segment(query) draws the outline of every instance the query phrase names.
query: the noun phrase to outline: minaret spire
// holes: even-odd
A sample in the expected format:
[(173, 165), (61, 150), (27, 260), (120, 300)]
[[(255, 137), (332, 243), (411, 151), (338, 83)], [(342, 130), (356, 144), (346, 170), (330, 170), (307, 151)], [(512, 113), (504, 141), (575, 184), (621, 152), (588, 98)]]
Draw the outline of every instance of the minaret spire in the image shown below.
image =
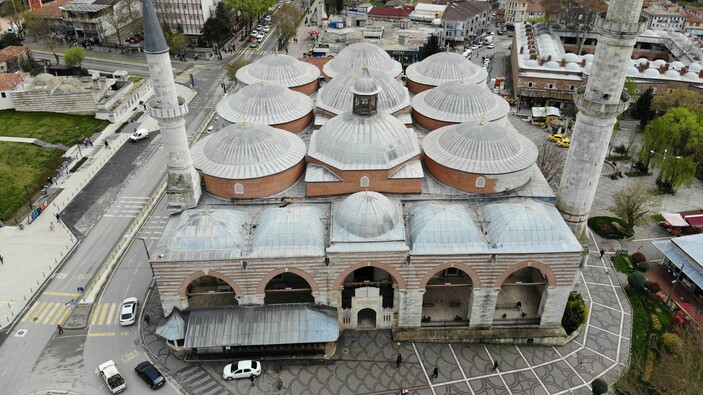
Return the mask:
[(612, 132), (617, 116), (626, 110), (630, 102), (630, 97), (623, 90), (627, 70), (637, 36), (645, 29), (646, 25), (644, 18), (640, 16), (643, 0), (610, 0), (607, 13), (600, 13), (595, 23), (599, 36), (591, 71), (586, 87), (579, 87), (575, 93), (574, 99), (578, 112), (564, 171), (557, 196), (556, 206), (579, 240), (586, 246), (588, 240), (586, 232), (587, 221), (594, 197)]
[(143, 0), (143, 12), (145, 43), (145, 52), (155, 96), (147, 102), (147, 109), (151, 116), (157, 120), (161, 132), (163, 144), (168, 153), (167, 170), (167, 186), (168, 208), (171, 213), (176, 213), (196, 206), (201, 194), (200, 177), (193, 165), (185, 127), (185, 117), (188, 112), (188, 106), (184, 98), (178, 97), (171, 64), (168, 46), (166, 42), (153, 5), (151, 0)]

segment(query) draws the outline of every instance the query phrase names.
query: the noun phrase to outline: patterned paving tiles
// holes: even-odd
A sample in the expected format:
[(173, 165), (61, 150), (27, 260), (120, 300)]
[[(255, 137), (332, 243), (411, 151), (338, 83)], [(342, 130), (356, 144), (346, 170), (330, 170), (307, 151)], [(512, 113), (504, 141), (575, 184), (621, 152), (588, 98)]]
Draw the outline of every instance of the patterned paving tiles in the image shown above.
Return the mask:
[(472, 380), (469, 382), (471, 387), (476, 394), (487, 395), (506, 395), (510, 393), (503, 382), (498, 375), (475, 380)]
[(619, 333), (622, 313), (618, 311), (601, 306), (593, 305), (592, 308), (592, 313), (590, 321), (591, 326), (603, 329), (615, 333)]
[(602, 376), (601, 376), (606, 382), (611, 383), (615, 382), (627, 371), (627, 367), (621, 363), (615, 366), (614, 366), (607, 372)]
[(521, 371), (503, 374), (501, 375), (513, 395), (546, 395), (547, 393), (542, 385), (534, 374), (534, 373), (529, 370), (525, 370)]
[(621, 339), (621, 345), (620, 356), (619, 361), (624, 364), (629, 364), (630, 359), (630, 355), (631, 341), (628, 339), (623, 339), (625, 338)]
[(530, 347), (526, 346), (521, 346), (520, 350), (529, 364), (533, 365), (537, 365), (545, 363), (552, 360), (559, 359), (560, 357), (556, 350), (552, 347), (544, 347), (534, 346)]
[(612, 360), (617, 360), (618, 344), (618, 337), (614, 335), (596, 328), (588, 328), (590, 333), (586, 342), (586, 347), (599, 352)]
[(588, 349), (584, 349), (577, 352), (577, 353), (566, 358), (566, 360), (581, 376), (585, 380), (589, 382), (595, 378), (597, 374), (599, 374), (609, 367), (616, 363)]
[(436, 382), (451, 381), (463, 379), (460, 369), (457, 365), (451, 350), (447, 344), (439, 344), (417, 343), (416, 348), (422, 360), (428, 375), (431, 375), (434, 368), (437, 367), (439, 370), (438, 378), (433, 380)]
[(609, 276), (602, 268), (589, 268), (583, 271), (583, 276), (586, 282), (590, 283), (603, 284), (610, 285)]
[(590, 384), (589, 385), (585, 385), (578, 388), (573, 389), (567, 393), (569, 393), (569, 395), (592, 395), (592, 390)]
[(483, 345), (473, 344), (451, 344), (463, 369), (467, 377), (472, 377), (481, 376), (490, 373), (493, 366), (493, 361), (490, 360)]
[(498, 361), (501, 370), (515, 370), (527, 368), (528, 366), (520, 354), (517, 348), (513, 346), (490, 345), (486, 345), (486, 347), (494, 359)]
[(540, 379), (550, 393), (555, 393), (563, 390), (567, 388), (582, 385), (583, 381), (571, 368), (567, 362), (563, 361), (556, 361), (556, 362), (534, 368), (534, 372)]
[(435, 393), (438, 395), (473, 395), (467, 383), (465, 382), (461, 382), (441, 387), (435, 387)]
[[(556, 347), (557, 351), (563, 356), (568, 355), (582, 348), (583, 348), (585, 332), (583, 328), (579, 335), (572, 341), (560, 347)], [(590, 333), (589, 336), (590, 338)]]
[[(620, 305), (619, 304), (612, 287), (610, 285), (606, 286), (598, 285), (594, 284), (590, 284), (589, 287), (590, 293), (590, 297), (593, 302), (598, 303), (605, 306), (610, 306), (614, 308), (618, 309)], [(585, 300), (588, 295), (583, 295)]]

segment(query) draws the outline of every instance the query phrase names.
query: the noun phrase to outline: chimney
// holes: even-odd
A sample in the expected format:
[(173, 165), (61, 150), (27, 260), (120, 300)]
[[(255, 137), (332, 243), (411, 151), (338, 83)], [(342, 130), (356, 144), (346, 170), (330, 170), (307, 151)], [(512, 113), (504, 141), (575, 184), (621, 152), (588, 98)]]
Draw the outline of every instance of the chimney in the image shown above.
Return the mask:
[(681, 76), (685, 75), (688, 71), (688, 67), (686, 66), (685, 66), (681, 68), (680, 73)]

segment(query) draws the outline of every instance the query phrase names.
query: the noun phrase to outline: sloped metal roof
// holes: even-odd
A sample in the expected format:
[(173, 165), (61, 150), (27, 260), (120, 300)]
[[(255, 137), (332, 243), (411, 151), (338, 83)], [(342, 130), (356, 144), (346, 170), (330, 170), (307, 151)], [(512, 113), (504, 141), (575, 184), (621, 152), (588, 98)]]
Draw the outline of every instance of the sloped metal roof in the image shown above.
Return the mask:
[(358, 42), (350, 45), (340, 51), (335, 58), (326, 63), (323, 67), (324, 74), (331, 78), (335, 78), (350, 70), (360, 69), (365, 61), (369, 68), (381, 70), (388, 72), (394, 77), (402, 73), (402, 65), (398, 62), (392, 59), (388, 53), (381, 48), (373, 44), (365, 42)]
[(418, 203), (409, 209), (409, 238), (412, 254), (434, 254), (443, 255), (477, 253), (483, 253), (488, 251), (488, 246), (480, 230), (475, 223), (465, 206), (459, 204), (439, 203)]
[(385, 113), (378, 113), (372, 116), (358, 115), (347, 111), (329, 120), (318, 130), (314, 132), (310, 140), (308, 155), (313, 158), (342, 170), (383, 169), (389, 169), (412, 158), (420, 153), (419, 143), (416, 135), (412, 130), (405, 127), (397, 118)]
[(412, 100), (412, 106), (415, 111), (429, 118), (446, 122), (458, 122), (477, 121), (483, 119), (490, 121), (495, 121), (506, 117), (510, 111), (510, 107), (506, 100), (488, 90), (485, 86), (459, 81), (450, 81), (429, 90), (424, 91), (414, 96)]
[[(329, 82), (322, 88), (318, 94), (316, 104), (318, 108), (335, 114), (339, 114), (353, 110), (353, 95), (352, 91), (354, 84), (363, 74), (363, 69), (359, 68), (348, 71)], [(378, 96), (378, 111), (391, 114), (411, 106), (411, 102), (408, 91), (401, 82), (397, 80), (387, 72), (375, 69), (369, 69), (368, 71), (372, 79), (380, 87), (380, 92)]]
[[(703, 288), (703, 233), (698, 235), (684, 236), (679, 238), (654, 241), (652, 243), (666, 258), (679, 268), (683, 268), (683, 273), (700, 288)], [(685, 248), (681, 248), (682, 244)]]
[(302, 93), (291, 90), (283, 86), (262, 81), (258, 83), (249, 85), (230, 95), (223, 98), (216, 106), (217, 114), (230, 123), (236, 123), (249, 122), (270, 125), (282, 124), (297, 120), (311, 113), (313, 108), (313, 102), (310, 97)]
[(672, 242), (675, 244), (694, 261), (698, 263), (699, 265), (703, 264), (703, 234), (694, 235), (681, 237), (672, 239)]
[(236, 74), (237, 80), (246, 85), (256, 84), (263, 80), (267, 82), (277, 84), (289, 88), (305, 85), (314, 81), (320, 77), (320, 72), (319, 68), (309, 63), (303, 62), (289, 55), (277, 53), (263, 57), (257, 61), (247, 65), (239, 69)]
[(157, 327), (155, 333), (167, 340), (172, 341), (181, 340), (185, 338), (186, 328), (186, 323), (183, 317), (183, 313), (176, 307), (175, 307), (164, 324)]
[(228, 126), (219, 131), (204, 138), (196, 143), (191, 150), (194, 167), (206, 174), (211, 176), (233, 180), (258, 178), (276, 174), (289, 169), (301, 162), (304, 158), (306, 153), (306, 147), (301, 138), (292, 133), (266, 125), (243, 123)]
[(324, 256), (325, 250), (326, 231), (322, 218), (324, 213), (316, 207), (295, 204), (282, 208), (278, 207), (265, 209), (256, 219), (257, 225), (252, 237), (251, 257), (289, 257), (312, 256)]
[(378, 83), (372, 78), (366, 65), (362, 65), (362, 74), (356, 78), (353, 83), (351, 92), (356, 95), (363, 95), (367, 96), (376, 95), (380, 93), (381, 89)]
[(450, 81), (459, 81), (463, 79), (465, 83), (472, 84), (484, 84), (488, 76), (488, 72), (484, 69), (473, 63), (461, 55), (453, 52), (442, 51), (432, 55), (419, 62), (414, 63), (407, 67), (406, 72), (406, 76), (410, 80), (423, 85), (437, 86)]
[(423, 140), (423, 147), (425, 155), (442, 166), (466, 172), (484, 174), (504, 174), (526, 169), (536, 162), (539, 150), (531, 140), (515, 131), (496, 123), (480, 122), (475, 121), (442, 127), (427, 135)]
[(250, 306), (239, 306), (232, 308), (197, 309), (190, 312), (186, 334), (184, 348), (197, 348), (235, 346), (260, 346), (286, 344), (324, 343), (336, 341), (339, 337), (338, 314), (335, 307), (307, 304), (280, 304), (276, 305)]
[(405, 164), (389, 176), (389, 179), (409, 179), (424, 178), (424, 172), (421, 164), (419, 160), (414, 160), (416, 161), (411, 161)]
[(582, 247), (562, 218), (555, 206), (529, 200), (519, 203), (499, 203), (485, 205), (479, 209), (479, 213), (486, 225), (487, 238), (490, 246), (499, 252), (575, 252), (582, 251)]
[(211, 210), (191, 209), (181, 213), (166, 243), (167, 252), (163, 255), (165, 260), (180, 259), (186, 260), (188, 255), (178, 254), (189, 252), (199, 254), (207, 252), (214, 252), (220, 259), (241, 257), (246, 239), (246, 235), (243, 226), (247, 221), (248, 215), (244, 212), (230, 209), (222, 210)]
[(323, 165), (309, 163), (307, 166), (305, 176), (305, 182), (341, 182), (342, 179)]

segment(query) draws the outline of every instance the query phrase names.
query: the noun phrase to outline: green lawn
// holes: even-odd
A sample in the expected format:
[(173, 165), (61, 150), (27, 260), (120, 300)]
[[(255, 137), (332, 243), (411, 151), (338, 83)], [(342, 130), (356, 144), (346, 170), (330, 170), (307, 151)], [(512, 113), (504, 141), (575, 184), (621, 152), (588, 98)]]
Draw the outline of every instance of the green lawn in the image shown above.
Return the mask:
[[(53, 175), (61, 162), (64, 152), (58, 149), (44, 148), (32, 144), (22, 143), (0, 142), (0, 219), (12, 225), (15, 218), (19, 220), (29, 212), (28, 201), (24, 186), (34, 198), (49, 176)], [(110, 122), (95, 119), (91, 116), (83, 116), (48, 113), (23, 113), (10, 110), (0, 111), (0, 136), (15, 137), (34, 137), (50, 143), (61, 143), (69, 146), (103, 129)]]
[(613, 265), (615, 269), (623, 273), (629, 273), (629, 271), (633, 269), (631, 265), (632, 265), (631, 261), (628, 255), (620, 254), (616, 255), (613, 255), (611, 259), (612, 259)]
[(588, 219), (588, 225), (595, 233), (604, 238), (609, 239), (622, 239), (626, 237), (631, 237), (635, 234), (633, 232), (627, 233), (626, 226), (624, 222), (618, 218), (605, 216), (596, 216)]

